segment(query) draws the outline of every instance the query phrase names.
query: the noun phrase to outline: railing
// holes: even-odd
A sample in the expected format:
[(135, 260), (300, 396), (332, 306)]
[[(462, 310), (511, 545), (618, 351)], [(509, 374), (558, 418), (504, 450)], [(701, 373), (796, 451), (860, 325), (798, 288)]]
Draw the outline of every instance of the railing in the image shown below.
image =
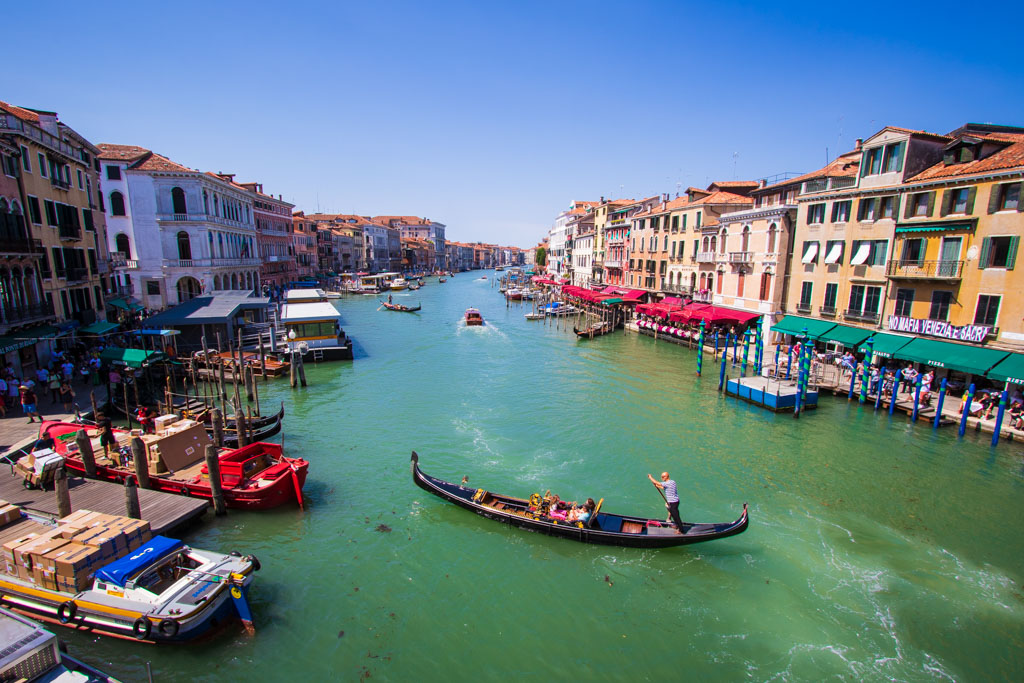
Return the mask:
[(796, 304), (796, 308), (797, 312), (806, 313), (810, 313), (812, 307), (810, 302), (801, 301)]
[(69, 157), (84, 161), (81, 151), (76, 149), (69, 144), (46, 132), (33, 126), (25, 126), (23, 122), (12, 114), (0, 113), (0, 129), (16, 130), (44, 145)]
[(887, 275), (894, 278), (921, 279), (961, 279), (964, 262), (956, 260), (920, 261), (900, 260), (890, 260), (887, 267)]
[(255, 231), (254, 225), (242, 221), (238, 221), (211, 214), (199, 214), (174, 213), (170, 214), (156, 214), (157, 221), (186, 222), (203, 222), (214, 223), (230, 227), (237, 227)]
[(81, 240), (81, 230), (71, 225), (63, 225), (59, 227), (58, 234), (60, 239), (67, 240)]
[(836, 190), (843, 189), (855, 186), (857, 181), (855, 177), (833, 177), (831, 178), (821, 178), (805, 181), (801, 187), (800, 194), (807, 194), (821, 192), (828, 190)]
[(691, 294), (692, 291), (689, 285), (677, 284), (666, 284), (662, 289), (662, 291), (684, 294)]
[(844, 318), (854, 320), (872, 323), (877, 323), (879, 319), (879, 313), (875, 312), (847, 309), (844, 313)]
[(823, 305), (819, 307), (819, 311), (820, 315), (830, 316), (834, 316), (837, 314), (837, 310), (835, 306), (827, 306)]
[(70, 190), (71, 186), (71, 183), (66, 181), (62, 178), (55, 176), (51, 176), (50, 180), (52, 185), (60, 189)]
[(611, 268), (622, 269), (622, 260), (606, 260), (603, 265), (607, 268)]
[(0, 310), (0, 321), (6, 324), (18, 324), (55, 316), (52, 304), (46, 302), (42, 302), (21, 307), (17, 307), (6, 310)]
[(164, 259), (162, 266), (167, 267), (187, 268), (200, 267), (246, 266), (255, 266), (261, 263), (260, 259), (256, 258), (200, 258), (198, 259)]
[(73, 267), (71, 268), (66, 268), (62, 271), (57, 272), (58, 277), (63, 277), (68, 281), (79, 281), (88, 279), (88, 269), (80, 267)]
[(696, 257), (697, 263), (716, 263), (718, 256), (717, 252), (711, 251), (702, 251), (697, 253)]
[(35, 239), (0, 239), (0, 253), (19, 254), (35, 254), (42, 253), (43, 249), (41, 240)]
[(753, 260), (753, 252), (745, 251), (738, 252), (728, 252), (728, 261), (731, 263), (751, 263)]

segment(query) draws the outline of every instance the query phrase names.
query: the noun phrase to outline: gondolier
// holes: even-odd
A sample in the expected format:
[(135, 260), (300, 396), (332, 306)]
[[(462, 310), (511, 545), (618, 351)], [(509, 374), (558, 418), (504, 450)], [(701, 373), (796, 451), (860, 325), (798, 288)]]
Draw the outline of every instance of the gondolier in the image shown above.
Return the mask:
[(666, 504), (671, 519), (679, 533), (686, 533), (685, 527), (679, 516), (679, 500), (676, 482), (671, 479), (668, 472), (661, 472), (661, 482), (656, 481), (651, 474), (648, 474), (648, 478), (655, 486), (663, 491)]

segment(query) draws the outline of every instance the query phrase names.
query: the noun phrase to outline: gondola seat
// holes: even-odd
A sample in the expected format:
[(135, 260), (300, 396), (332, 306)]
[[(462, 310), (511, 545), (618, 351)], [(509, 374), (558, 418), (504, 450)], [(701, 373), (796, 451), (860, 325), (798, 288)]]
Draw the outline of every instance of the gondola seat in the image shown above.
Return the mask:
[(603, 531), (614, 533), (619, 533), (622, 529), (622, 520), (618, 517), (613, 517), (602, 514), (597, 514), (594, 526)]

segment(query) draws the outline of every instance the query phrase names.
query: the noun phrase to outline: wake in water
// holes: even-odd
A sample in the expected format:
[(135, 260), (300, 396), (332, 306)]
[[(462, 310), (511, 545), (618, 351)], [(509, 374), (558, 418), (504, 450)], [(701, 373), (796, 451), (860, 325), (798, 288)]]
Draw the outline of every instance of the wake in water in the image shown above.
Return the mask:
[(474, 326), (465, 325), (464, 319), (460, 318), (456, 325), (456, 335), (460, 336), (465, 333), (482, 335), (483, 336), (492, 336), (503, 339), (508, 339), (507, 335), (497, 327), (494, 323), (487, 321), (482, 325)]

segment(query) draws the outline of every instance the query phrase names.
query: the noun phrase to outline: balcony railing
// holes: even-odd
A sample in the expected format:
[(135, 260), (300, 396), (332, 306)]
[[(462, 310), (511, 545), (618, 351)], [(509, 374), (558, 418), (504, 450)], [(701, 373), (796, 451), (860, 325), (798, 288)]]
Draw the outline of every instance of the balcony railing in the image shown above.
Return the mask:
[(717, 252), (711, 251), (703, 251), (697, 253), (696, 259), (698, 263), (716, 263), (718, 256)]
[(806, 313), (810, 313), (812, 307), (810, 302), (801, 301), (796, 304), (796, 308), (797, 312)]
[(182, 222), (202, 222), (213, 223), (230, 227), (237, 227), (255, 231), (255, 227), (251, 224), (226, 218), (220, 216), (209, 214), (191, 214), (174, 213), (170, 214), (156, 214), (157, 221)]
[(609, 268), (622, 269), (622, 260), (608, 260), (604, 261), (605, 268)]
[(41, 240), (35, 239), (0, 239), (0, 253), (11, 254), (40, 254), (43, 250)]
[(837, 310), (835, 306), (829, 306), (823, 305), (819, 307), (819, 311), (820, 315), (829, 316), (834, 316), (837, 314)]
[(740, 251), (738, 252), (728, 252), (728, 261), (731, 263), (753, 263), (753, 252), (745, 251)]
[(893, 278), (918, 279), (961, 279), (964, 262), (956, 260), (920, 261), (898, 260), (892, 260), (888, 262), (887, 275)]
[(204, 267), (250, 266), (256, 266), (261, 263), (260, 259), (254, 258), (201, 258), (197, 259), (163, 259), (163, 267), (185, 268)]
[(81, 240), (81, 229), (72, 225), (60, 225), (58, 232), (59, 238), (63, 240)]
[(86, 280), (89, 276), (88, 269), (80, 267), (73, 267), (57, 271), (57, 276), (65, 279), (69, 282)]
[(6, 310), (0, 310), (0, 321), (7, 325), (19, 324), (52, 317), (54, 316), (54, 310), (52, 304), (46, 302), (43, 302), (21, 307), (13, 308)]
[(692, 292), (691, 288), (687, 285), (679, 284), (665, 284), (662, 289), (662, 291), (674, 293), (685, 294), (691, 294)]
[(846, 319), (872, 323), (877, 323), (879, 319), (879, 313), (875, 312), (847, 309), (844, 313), (844, 318)]
[(60, 189), (70, 190), (71, 184), (62, 178), (55, 176), (51, 176), (50, 180), (52, 185)]
[(848, 188), (856, 185), (856, 177), (833, 177), (831, 178), (821, 178), (805, 181), (802, 185), (800, 194), (807, 194)]

